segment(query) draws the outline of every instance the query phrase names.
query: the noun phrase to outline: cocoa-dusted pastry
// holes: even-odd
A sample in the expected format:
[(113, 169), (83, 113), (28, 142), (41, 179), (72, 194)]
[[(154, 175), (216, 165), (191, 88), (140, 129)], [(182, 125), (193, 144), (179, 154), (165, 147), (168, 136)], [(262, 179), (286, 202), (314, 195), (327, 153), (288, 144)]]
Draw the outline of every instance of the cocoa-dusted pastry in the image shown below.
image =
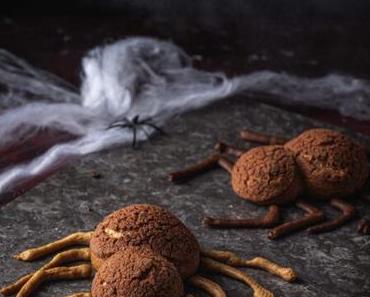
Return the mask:
[(231, 183), (234, 191), (242, 198), (253, 202), (260, 205), (269, 205), (273, 201), (275, 205), (294, 201), (299, 193), (302, 189), (302, 184), (300, 175), (294, 159), (294, 155), (283, 147), (278, 145), (254, 148), (241, 155), (232, 167), (231, 176)]
[(128, 297), (179, 297), (183, 296), (184, 291), (182, 279), (178, 271), (174, 265), (162, 256), (150, 249), (138, 247), (126, 247), (125, 249), (118, 252), (113, 255), (101, 265), (94, 278), (91, 291), (92, 297), (119, 297), (123, 296)]
[(151, 248), (154, 251), (166, 258), (172, 261), (184, 279), (195, 273), (199, 265), (200, 250), (199, 245), (195, 237), (190, 231), (180, 220), (167, 210), (154, 205), (144, 204), (139, 205), (132, 205), (114, 212), (106, 217), (97, 227), (93, 233), (90, 243), (92, 262), (95, 268), (99, 268), (100, 264), (116, 252), (125, 249), (129, 246), (138, 246)]
[[(296, 273), (290, 268), (280, 266), (262, 257), (257, 257), (250, 260), (243, 259), (231, 252), (205, 249), (200, 249), (196, 239), (185, 225), (168, 211), (160, 207), (146, 204), (140, 204), (127, 207), (117, 211), (106, 217), (94, 232), (78, 232), (59, 240), (37, 248), (27, 250), (14, 257), (23, 261), (31, 261), (73, 245), (90, 245), (91, 248), (77, 248), (64, 251), (56, 255), (52, 260), (37, 271), (21, 278), (14, 283), (0, 290), (1, 293), (7, 296), (18, 292), (17, 297), (27, 297), (45, 280), (66, 278), (70, 279), (92, 277), (94, 269), (98, 271), (94, 281), (92, 297), (115, 296), (117, 291), (128, 292), (137, 289), (135, 295), (116, 295), (120, 296), (148, 296), (139, 281), (146, 279), (157, 296), (164, 297), (171, 293), (173, 297), (177, 297), (182, 288), (178, 283), (178, 279), (182, 279), (216, 297), (226, 296), (222, 288), (216, 283), (198, 274), (200, 266), (205, 271), (214, 271), (236, 279), (243, 282), (252, 288), (255, 297), (273, 297), (273, 293), (259, 285), (253, 278), (234, 267), (242, 266), (263, 269), (289, 282), (296, 280)], [(93, 265), (89, 264), (83, 264), (79, 266), (61, 267), (65, 263), (75, 261), (91, 261)], [(167, 279), (161, 277), (151, 278), (151, 274), (158, 270), (167, 275)], [(133, 278), (132, 282), (120, 281), (120, 277), (129, 269), (132, 274), (126, 275), (127, 279)], [(91, 297), (91, 292), (70, 295), (74, 297)], [(161, 296), (162, 289), (158, 288), (166, 288)], [(137, 288), (133, 285), (137, 281)], [(120, 258), (124, 263), (120, 263)]]
[(332, 130), (324, 129), (313, 129), (304, 132), (297, 137), (284, 144), (286, 148), (295, 154), (296, 160), (303, 175), (306, 186), (309, 193), (312, 197), (319, 198), (345, 197), (359, 191), (364, 185), (368, 177), (368, 162), (365, 150), (362, 146), (353, 141), (347, 136)]
[[(363, 187), (369, 175), (367, 157), (364, 148), (346, 136), (338, 132), (326, 129), (312, 129), (305, 132), (290, 141), (282, 137), (261, 134), (246, 130), (241, 133), (242, 138), (249, 141), (267, 144), (244, 152), (222, 143), (216, 145), (217, 152), (207, 159), (195, 165), (184, 170), (171, 173), (170, 180), (175, 182), (188, 178), (212, 168), (218, 164), (230, 173), (233, 190), (242, 198), (259, 205), (268, 205), (269, 209), (265, 216), (253, 219), (206, 218), (205, 223), (213, 227), (260, 227), (269, 228), (274, 227), (269, 234), (269, 238), (274, 239), (300, 229), (309, 228), (309, 233), (319, 233), (332, 230), (342, 225), (355, 216), (355, 208), (340, 198), (347, 197), (360, 191)], [(326, 219), (323, 212), (302, 199), (305, 195), (311, 198), (321, 198), (329, 200), (331, 205), (343, 213), (339, 217), (331, 221), (316, 225)], [(280, 214), (279, 205), (293, 202), (306, 213), (304, 217), (279, 225)], [(234, 165), (224, 155), (232, 155), (238, 158)]]

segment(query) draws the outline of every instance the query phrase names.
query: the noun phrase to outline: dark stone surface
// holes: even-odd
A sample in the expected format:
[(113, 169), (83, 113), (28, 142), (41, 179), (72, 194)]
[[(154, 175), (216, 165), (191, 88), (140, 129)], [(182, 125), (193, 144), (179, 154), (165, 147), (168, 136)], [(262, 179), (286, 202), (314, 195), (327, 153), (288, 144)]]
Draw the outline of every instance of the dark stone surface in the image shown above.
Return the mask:
[[(221, 170), (215, 170), (182, 185), (174, 185), (167, 181), (166, 173), (206, 156), (212, 149), (214, 143), (219, 139), (249, 147), (236, 139), (239, 130), (244, 127), (269, 132), (294, 135), (306, 128), (317, 126), (321, 124), (281, 110), (259, 104), (249, 104), (242, 100), (223, 101), (207, 109), (182, 116), (172, 121), (168, 128), (169, 136), (154, 138), (152, 144), (146, 142), (140, 149), (122, 148), (90, 156), (57, 174), (0, 210), (0, 286), (41, 265), (41, 261), (33, 263), (23, 263), (12, 260), (11, 255), (27, 248), (44, 243), (78, 230), (91, 230), (107, 214), (121, 207), (138, 202), (154, 203), (169, 208), (177, 215), (194, 231), (202, 245), (236, 251), (245, 257), (265, 256), (283, 264), (294, 266), (301, 278), (297, 283), (289, 284), (262, 271), (247, 269), (249, 273), (278, 296), (321, 296), (362, 297), (369, 296), (370, 286), (370, 237), (359, 236), (355, 231), (355, 221), (332, 233), (312, 236), (302, 232), (278, 241), (267, 240), (267, 230), (211, 230), (200, 224), (204, 214), (224, 214), (241, 217), (258, 215), (265, 210), (237, 198), (230, 188), (228, 175)], [(89, 288), (90, 280), (76, 282), (68, 281), (49, 284), (42, 287), (37, 296), (61, 296)], [(250, 296), (251, 292), (247, 287), (232, 280), (211, 275), (220, 282), (230, 296)], [(285, 217), (300, 214), (293, 206), (284, 212)], [(370, 210), (369, 205), (357, 203), (361, 215)], [(328, 214), (335, 215), (334, 211), (325, 207)], [(101, 174), (101, 179), (94, 178), (93, 174)]]

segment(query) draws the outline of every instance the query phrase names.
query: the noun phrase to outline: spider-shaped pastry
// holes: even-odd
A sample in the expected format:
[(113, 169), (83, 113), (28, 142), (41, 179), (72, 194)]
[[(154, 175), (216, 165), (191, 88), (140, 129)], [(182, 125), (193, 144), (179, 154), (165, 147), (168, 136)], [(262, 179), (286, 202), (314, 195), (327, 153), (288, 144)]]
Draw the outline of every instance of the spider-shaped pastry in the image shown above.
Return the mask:
[[(217, 152), (209, 158), (185, 170), (171, 173), (170, 180), (177, 181), (188, 178), (212, 168), (218, 164), (230, 173), (232, 188), (239, 197), (259, 205), (270, 206), (265, 216), (253, 219), (206, 218), (205, 223), (214, 227), (252, 227), (273, 228), (269, 234), (269, 239), (274, 239), (297, 230), (308, 228), (310, 233), (319, 233), (332, 230), (342, 225), (351, 219), (355, 214), (355, 208), (340, 198), (350, 198), (364, 187), (368, 177), (368, 162), (365, 149), (348, 137), (336, 131), (325, 129), (311, 129), (290, 140), (279, 137), (257, 133), (245, 130), (240, 134), (244, 140), (268, 144), (244, 152), (222, 143), (216, 145)], [(325, 220), (324, 212), (303, 200), (303, 196), (309, 198), (315, 198), (329, 200), (332, 206), (343, 213), (332, 221), (320, 223)], [(303, 217), (286, 223), (280, 223), (280, 205), (293, 203), (307, 213)], [(225, 157), (226, 153), (238, 157), (234, 165)], [(359, 227), (359, 231), (365, 232), (368, 228)]]
[[(78, 297), (180, 297), (184, 294), (183, 281), (187, 281), (191, 284), (208, 292), (211, 296), (220, 297), (227, 296), (222, 288), (216, 283), (198, 274), (199, 266), (203, 269), (220, 273), (243, 282), (252, 288), (255, 297), (264, 297), (275, 296), (271, 292), (260, 285), (249, 275), (234, 267), (241, 266), (263, 269), (290, 282), (296, 280), (296, 274), (291, 268), (283, 267), (264, 258), (258, 257), (248, 260), (242, 259), (232, 252), (215, 250), (200, 249), (198, 242), (189, 229), (176, 217), (168, 211), (160, 207), (146, 204), (138, 204), (129, 206), (114, 212), (106, 217), (93, 232), (81, 232), (72, 234), (64, 238), (46, 245), (25, 251), (14, 257), (23, 261), (31, 261), (68, 247), (76, 245), (89, 245), (90, 248), (77, 248), (64, 251), (56, 255), (51, 261), (35, 272), (22, 277), (14, 283), (2, 289), (1, 293), (7, 296), (16, 293), (18, 297), (29, 296), (43, 280), (58, 279), (90, 278), (96, 270), (91, 292), (79, 293), (69, 296)], [(73, 261), (88, 261), (92, 264), (83, 264), (76, 266), (59, 266)]]

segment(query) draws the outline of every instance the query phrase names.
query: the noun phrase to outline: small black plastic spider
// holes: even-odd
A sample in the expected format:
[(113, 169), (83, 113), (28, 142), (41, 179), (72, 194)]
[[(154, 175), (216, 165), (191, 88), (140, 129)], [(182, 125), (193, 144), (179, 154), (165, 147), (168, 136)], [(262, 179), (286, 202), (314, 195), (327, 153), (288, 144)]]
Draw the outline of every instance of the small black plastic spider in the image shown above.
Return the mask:
[(145, 134), (148, 139), (149, 141), (150, 139), (150, 135), (146, 129), (145, 130), (145, 126), (149, 127), (153, 129), (161, 134), (167, 134), (163, 130), (154, 124), (153, 125), (152, 120), (153, 119), (149, 118), (142, 120), (139, 119), (139, 115), (135, 115), (131, 120), (126, 117), (116, 121), (109, 125), (110, 126), (106, 129), (119, 128), (127, 128), (132, 129), (133, 133), (133, 136), (132, 147), (135, 148), (137, 147), (137, 134), (138, 130), (141, 130)]

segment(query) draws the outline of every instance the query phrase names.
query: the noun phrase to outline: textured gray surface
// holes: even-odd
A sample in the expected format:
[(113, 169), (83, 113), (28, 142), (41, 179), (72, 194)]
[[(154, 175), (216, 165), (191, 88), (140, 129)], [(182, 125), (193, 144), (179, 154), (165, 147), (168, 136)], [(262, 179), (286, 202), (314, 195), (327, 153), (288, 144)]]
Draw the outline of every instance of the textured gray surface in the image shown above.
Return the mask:
[[(118, 148), (113, 151), (90, 156), (57, 174), (0, 210), (0, 286), (41, 265), (42, 261), (34, 263), (21, 263), (10, 258), (13, 254), (26, 248), (44, 243), (78, 230), (91, 230), (106, 215), (112, 211), (132, 203), (142, 202), (153, 203), (169, 208), (193, 230), (202, 244), (211, 247), (234, 250), (246, 257), (265, 256), (284, 264), (294, 266), (301, 278), (295, 284), (288, 284), (264, 272), (248, 269), (249, 273), (278, 296), (320, 296), (365, 297), (370, 295), (370, 238), (357, 235), (354, 222), (332, 233), (312, 236), (302, 232), (278, 241), (267, 240), (267, 230), (209, 230), (200, 223), (204, 214), (224, 214), (237, 216), (258, 215), (265, 210), (237, 198), (230, 188), (228, 175), (221, 170), (215, 170), (199, 177), (186, 184), (174, 185), (167, 181), (166, 173), (206, 156), (212, 149), (214, 143), (219, 139), (249, 147), (237, 140), (236, 136), (241, 128), (247, 127), (262, 131), (293, 135), (306, 128), (321, 125), (302, 117), (260, 104), (248, 104), (240, 100), (221, 102), (209, 108), (186, 115), (172, 121), (168, 128), (169, 136), (155, 138), (152, 144), (146, 143), (138, 151), (127, 148)], [(42, 287), (37, 296), (61, 296), (89, 288), (90, 280), (53, 283)], [(225, 287), (229, 296), (251, 296), (250, 289), (232, 280), (211, 275)], [(361, 213), (369, 212), (370, 207), (357, 202)], [(104, 175), (101, 179), (92, 179), (91, 170)], [(293, 216), (300, 213), (293, 208), (289, 208)], [(336, 214), (331, 209), (325, 208), (329, 214)], [(288, 210), (283, 215), (288, 216)]]

